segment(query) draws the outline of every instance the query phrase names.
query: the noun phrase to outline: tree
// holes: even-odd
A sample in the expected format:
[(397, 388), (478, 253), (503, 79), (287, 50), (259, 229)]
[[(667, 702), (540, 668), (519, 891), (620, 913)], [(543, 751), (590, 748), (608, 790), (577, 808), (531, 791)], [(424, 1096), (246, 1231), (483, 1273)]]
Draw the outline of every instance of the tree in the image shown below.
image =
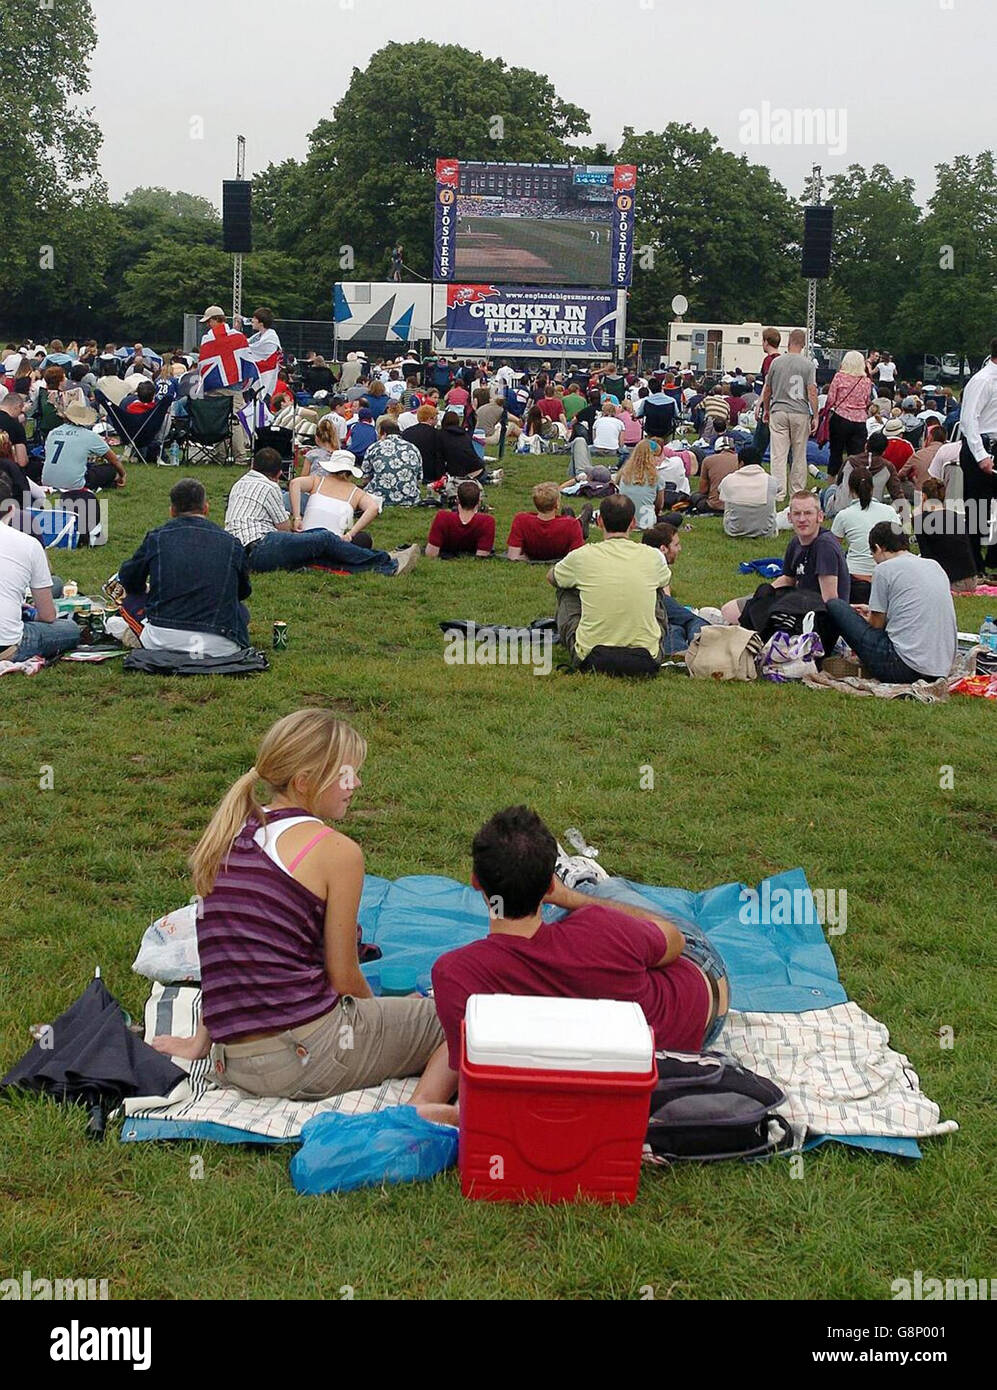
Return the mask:
[(97, 39), (90, 0), (40, 10), (37, 0), (0, 0), (0, 71), (4, 72), (2, 120), (0, 124), (0, 172), (5, 192), (0, 202), (0, 298), (12, 323), (29, 328), (48, 322), (51, 312), (88, 301), (101, 280), (101, 209), (107, 197), (95, 163), (101, 135), (77, 100), (87, 91), (89, 61)]
[(997, 330), (997, 169), (993, 152), (986, 151), (975, 157), (964, 155), (936, 166), (936, 186), (921, 228), (919, 260), (912, 277), (913, 283), (897, 304), (888, 329), (896, 351), (902, 354), (958, 352), (962, 357), (979, 360)]
[(907, 178), (898, 179), (881, 163), (868, 171), (855, 164), (846, 171), (830, 179), (826, 200), (835, 207), (834, 242), (831, 278), (821, 288), (818, 300), (834, 299), (838, 305), (834, 337), (827, 341), (868, 350), (879, 345), (894, 309), (911, 280), (920, 250), (920, 211), (914, 199), (914, 180)]
[(123, 207), (136, 211), (151, 211), (164, 217), (185, 220), (198, 220), (218, 223), (220, 219), (216, 207), (207, 198), (181, 191), (172, 192), (164, 188), (140, 186), (127, 193), (122, 201)]
[(559, 98), (547, 77), (458, 47), (422, 41), (410, 44), (391, 43), (374, 55), (365, 71), (355, 69), (347, 91), (328, 120), (322, 120), (311, 134), (309, 153), (302, 167), (289, 160), (264, 172), (263, 205), (274, 209), (274, 245), (305, 257), (307, 283), (322, 293), (322, 307), (327, 311), (333, 282), (346, 278), (382, 278), (388, 273), (391, 246), (403, 243), (406, 262), (417, 274), (429, 275), (432, 261), (432, 216), (435, 162), (438, 157), (481, 160), (558, 162), (567, 159), (566, 141), (589, 131), (587, 114)]
[(798, 208), (767, 170), (723, 149), (709, 131), (672, 123), (659, 133), (625, 130), (615, 159), (638, 166), (636, 253), (631, 315), (632, 331), (664, 338), (671, 314), (670, 301), (675, 293), (683, 293), (690, 302), (690, 320), (731, 321), (773, 319), (797, 302), (805, 308), (805, 295), (792, 254), (799, 235)]
[[(167, 345), (180, 340), (183, 313), (196, 311), (200, 314), (207, 304), (231, 302), (232, 257), (216, 246), (197, 245), (184, 248), (181, 254), (173, 241), (164, 238), (156, 242), (124, 275), (117, 303), (125, 338), (138, 337)], [(300, 271), (298, 264), (279, 253), (269, 251), (246, 256), (243, 271), (243, 302), (248, 313), (259, 303), (266, 303), (278, 317), (301, 317), (305, 307), (297, 289)]]

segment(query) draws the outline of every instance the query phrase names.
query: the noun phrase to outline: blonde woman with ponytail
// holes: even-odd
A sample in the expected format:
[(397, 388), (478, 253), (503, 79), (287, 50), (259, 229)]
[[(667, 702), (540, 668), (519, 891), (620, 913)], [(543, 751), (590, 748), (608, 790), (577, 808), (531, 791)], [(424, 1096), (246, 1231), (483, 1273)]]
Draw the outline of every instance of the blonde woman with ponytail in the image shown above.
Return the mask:
[(366, 754), (365, 740), (350, 726), (323, 709), (304, 709), (281, 719), (264, 735), (255, 764), (227, 791), (190, 859), (194, 885), (202, 903), (198, 919), (203, 1021), (193, 1038), (158, 1038), (155, 1047), (175, 1057), (212, 1057), (217, 1082), (255, 1095), (314, 1101), (396, 1077), (421, 1075), (412, 1104), (445, 1103), (457, 1088), (433, 1001), (422, 997), (374, 998), (360, 967), (358, 913), (364, 877), (364, 858), (360, 846), (329, 824), (346, 816)]

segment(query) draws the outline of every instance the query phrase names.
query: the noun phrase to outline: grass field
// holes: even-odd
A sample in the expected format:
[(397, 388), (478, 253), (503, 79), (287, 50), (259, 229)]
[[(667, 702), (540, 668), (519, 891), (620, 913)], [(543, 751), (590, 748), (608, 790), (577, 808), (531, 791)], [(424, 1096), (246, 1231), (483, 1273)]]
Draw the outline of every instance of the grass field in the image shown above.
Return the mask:
[[(524, 669), (445, 666), (439, 619), (526, 621), (552, 611), (542, 569), (495, 562), (422, 563), (402, 580), (280, 573), (254, 579), (252, 638), (267, 647), (273, 619), (288, 621), (291, 645), (259, 679), (163, 682), (105, 667), (58, 666), (33, 679), (2, 680), (0, 783), (3, 831), (0, 1003), (0, 1071), (26, 1050), (29, 1026), (59, 1014), (100, 964), (107, 984), (138, 1017), (147, 985), (129, 970), (144, 926), (191, 895), (184, 862), (220, 794), (251, 764), (259, 735), (274, 718), (306, 704), (342, 710), (370, 739), (370, 756), (349, 823), (373, 874), (441, 873), (467, 879), (469, 835), (496, 807), (524, 800), (558, 831), (579, 824), (614, 872), (696, 890), (802, 865), (814, 887), (848, 889), (848, 930), (831, 942), (848, 994), (884, 1023), (960, 1134), (926, 1143), (921, 1163), (903, 1163), (830, 1146), (806, 1158), (798, 1181), (786, 1162), (647, 1173), (633, 1208), (518, 1208), (464, 1202), (454, 1172), (429, 1184), (320, 1200), (296, 1197), (287, 1175), (288, 1153), (196, 1145), (88, 1145), (84, 1114), (27, 1098), (0, 1104), (0, 1277), (107, 1277), (112, 1298), (336, 1298), (347, 1284), (362, 1298), (635, 1298), (649, 1284), (658, 1298), (887, 1298), (893, 1278), (990, 1276), (993, 1268), (993, 895), (996, 804), (993, 706), (963, 698), (935, 708), (852, 698), (760, 683), (723, 688), (673, 675), (638, 684)], [(111, 499), (111, 545), (58, 558), (61, 573), (92, 592), (163, 516), (172, 471), (132, 467), (127, 490)], [(744, 589), (736, 562), (779, 545), (726, 541), (715, 521), (694, 521), (676, 570), (675, 592), (689, 603), (716, 602)], [(560, 460), (507, 461), (506, 483), (491, 492), (501, 538), (532, 483), (557, 474)], [(393, 514), (374, 528), (379, 545), (426, 538), (430, 513)], [(218, 518), (235, 471), (206, 468), (203, 477)], [(986, 600), (958, 600), (959, 628), (978, 628)], [(655, 768), (654, 790), (639, 790), (640, 767)], [(53, 767), (54, 788), (39, 790), (44, 765)]]
[[(457, 228), (456, 272), (458, 280), (470, 282), (499, 278), (508, 283), (605, 285), (610, 277), (611, 237), (609, 221), (599, 222), (501, 217), (479, 217), (472, 220), (462, 217)], [(595, 233), (599, 234), (599, 243), (592, 240)]]

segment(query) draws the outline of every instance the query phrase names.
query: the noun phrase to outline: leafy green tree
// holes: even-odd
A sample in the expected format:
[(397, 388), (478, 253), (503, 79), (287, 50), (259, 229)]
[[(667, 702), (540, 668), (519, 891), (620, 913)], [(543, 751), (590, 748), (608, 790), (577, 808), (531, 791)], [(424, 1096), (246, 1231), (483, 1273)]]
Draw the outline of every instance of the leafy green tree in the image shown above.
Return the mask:
[(95, 163), (101, 137), (79, 100), (87, 90), (89, 61), (97, 39), (90, 0), (41, 10), (36, 0), (0, 0), (0, 70), (3, 74), (3, 99), (0, 120), (0, 169), (4, 191), (0, 203), (0, 300), (12, 325), (39, 332), (52, 326), (52, 315), (85, 306), (100, 285), (105, 191)]
[(997, 167), (992, 150), (975, 156), (964, 155), (936, 166), (936, 186), (921, 228), (920, 255), (909, 290), (901, 297), (889, 325), (889, 334), (895, 350), (901, 354), (957, 352), (977, 363), (997, 330)]
[(875, 164), (869, 172), (856, 164), (830, 179), (825, 199), (835, 207), (834, 242), (831, 278), (820, 287), (818, 302), (838, 304), (837, 313), (832, 312), (834, 337), (826, 340), (840, 346), (855, 346), (867, 350), (880, 345), (888, 321), (910, 281), (919, 255), (921, 214), (914, 198), (914, 180), (895, 177), (885, 165)]
[(475, 160), (558, 162), (567, 158), (566, 141), (588, 132), (588, 116), (577, 106), (561, 101), (547, 77), (455, 46), (422, 41), (409, 44), (391, 43), (374, 55), (364, 71), (355, 69), (349, 87), (329, 119), (321, 121), (311, 134), (309, 155), (302, 166), (290, 161), (267, 169), (256, 215), (272, 212), (274, 245), (305, 258), (307, 284), (322, 295), (321, 309), (327, 313), (332, 284), (339, 279), (383, 278), (389, 270), (391, 246), (403, 243), (406, 262), (417, 274), (431, 274), (434, 171), (438, 156)]
[(172, 192), (162, 187), (140, 186), (130, 191), (122, 201), (122, 206), (135, 211), (147, 210), (168, 218), (187, 220), (191, 219), (219, 223), (219, 212), (211, 201), (203, 197), (182, 191)]
[[(117, 303), (124, 338), (136, 336), (166, 345), (180, 341), (184, 312), (202, 311), (209, 303), (231, 304), (232, 257), (216, 246), (198, 245), (180, 248), (172, 240), (160, 239), (125, 273)], [(267, 251), (244, 257), (243, 304), (246, 315), (259, 303), (266, 303), (278, 317), (296, 318), (304, 315), (305, 306), (297, 289), (300, 266), (280, 253)]]
[(710, 132), (671, 122), (662, 132), (637, 133), (626, 127), (616, 160), (638, 165), (636, 257), (631, 306), (631, 330), (662, 337), (672, 316), (670, 300), (677, 292), (689, 299), (689, 321), (730, 321), (770, 319), (796, 301), (805, 309), (805, 291), (793, 253), (799, 234), (799, 213), (795, 204), (767, 170), (725, 150)]

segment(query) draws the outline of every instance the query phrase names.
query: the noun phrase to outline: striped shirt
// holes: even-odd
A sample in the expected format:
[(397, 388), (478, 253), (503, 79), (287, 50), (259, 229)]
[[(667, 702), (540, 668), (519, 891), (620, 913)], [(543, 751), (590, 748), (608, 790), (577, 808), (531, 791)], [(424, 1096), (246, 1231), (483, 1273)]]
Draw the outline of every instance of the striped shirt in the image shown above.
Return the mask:
[[(213, 1042), (228, 1043), (252, 1033), (276, 1033), (303, 1025), (328, 1013), (339, 999), (327, 976), (324, 947), (325, 902), (277, 865), (254, 840), (261, 823), (252, 817), (239, 833), (205, 900), (196, 926), (203, 990), (203, 1019)], [(267, 824), (308, 814), (296, 808), (268, 813)]]
[(730, 418), (730, 403), (728, 397), (721, 394), (711, 393), (705, 397), (702, 403), (702, 408), (707, 416), (726, 425)]
[(271, 532), (289, 518), (279, 485), (261, 473), (251, 469), (236, 481), (230, 492), (225, 515), (225, 529), (245, 546), (249, 546)]

